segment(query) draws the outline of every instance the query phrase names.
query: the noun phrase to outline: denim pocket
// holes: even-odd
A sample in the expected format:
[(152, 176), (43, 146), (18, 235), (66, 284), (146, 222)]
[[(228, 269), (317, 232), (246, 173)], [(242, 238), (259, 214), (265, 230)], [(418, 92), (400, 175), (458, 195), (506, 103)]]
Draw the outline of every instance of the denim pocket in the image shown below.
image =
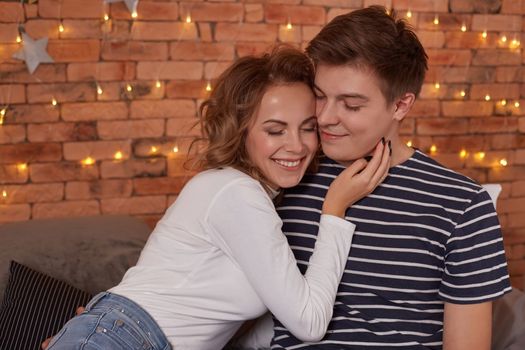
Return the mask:
[(66, 332), (67, 331), (67, 327), (63, 327), (52, 339), (48, 345), (49, 346), (45, 349), (47, 350), (51, 350), (55, 347), (54, 346)]
[(108, 321), (113, 320), (111, 327), (111, 331), (108, 330), (108, 336), (114, 336), (118, 338), (118, 340), (126, 344), (131, 349), (144, 349), (146, 350), (154, 348), (151, 342), (147, 331), (142, 328), (139, 323), (129, 317), (124, 313), (118, 310), (112, 310), (112, 317), (108, 318)]

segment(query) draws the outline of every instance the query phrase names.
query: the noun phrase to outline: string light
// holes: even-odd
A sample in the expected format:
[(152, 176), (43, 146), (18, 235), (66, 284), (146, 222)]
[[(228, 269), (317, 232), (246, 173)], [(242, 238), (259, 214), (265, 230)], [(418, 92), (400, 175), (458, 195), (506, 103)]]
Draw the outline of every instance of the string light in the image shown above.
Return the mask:
[(436, 145), (432, 145), (430, 148), (430, 150), (431, 154), (435, 154), (437, 151), (437, 147)]
[(503, 158), (499, 160), (499, 164), (502, 166), (504, 166), (504, 167), (508, 165), (508, 161), (504, 158)]
[(491, 96), (488, 94), (485, 95), (485, 100), (488, 101), (492, 100), (491, 99)]
[(439, 23), (439, 18), (437, 14), (436, 14), (434, 18), (433, 23), (434, 25), (438, 25)]
[(63, 25), (63, 23), (61, 20), (58, 28), (58, 29), (60, 33), (62, 33), (66, 30), (65, 29)]
[(412, 13), (410, 9), (409, 9), (406, 14), (406, 17), (410, 19), (411, 17), (412, 19)]
[(502, 35), (500, 39), (502, 43), (506, 43), (507, 42), (507, 38), (506, 35)]
[(156, 83), (156, 88), (161, 88), (162, 86), (162, 84), (160, 80), (157, 80)]
[(467, 26), (463, 23), (461, 27), (461, 31), (464, 32), (468, 31), (467, 30)]
[(155, 146), (151, 146), (150, 151), (150, 152), (154, 154), (158, 152), (158, 148)]
[(7, 108), (2, 108), (4, 109), (0, 110), (0, 125), (3, 125), (5, 116), (7, 111)]
[(434, 86), (436, 89), (440, 89), (440, 83), (438, 82), (437, 81), (434, 85)]
[(288, 30), (292, 30), (293, 28), (293, 24), (292, 26), (291, 20), (289, 17), (287, 22), (286, 29)]
[(131, 15), (132, 18), (135, 19), (138, 17), (138, 14), (136, 10), (134, 10)]
[(114, 159), (119, 160), (121, 160), (123, 157), (123, 153), (121, 151), (117, 151), (114, 155)]
[(464, 159), (465, 158), (466, 158), (468, 154), (466, 150), (464, 149), (462, 149), (459, 154), (460, 158)]
[(129, 92), (131, 92), (133, 90), (133, 86), (132, 88), (131, 84), (128, 83), (126, 86), (126, 90)]
[(51, 103), (53, 106), (56, 106), (58, 102), (57, 101), (53, 96)]
[(475, 155), (475, 158), (481, 161), (482, 160), (485, 158), (485, 152), (479, 151), (481, 152), (477, 152)]
[(20, 171), (25, 171), (27, 168), (27, 164), (25, 163), (21, 163), (17, 164), (17, 169)]
[(487, 38), (487, 32), (485, 29), (482, 33), (482, 38), (485, 39)]
[(109, 21), (110, 18), (108, 14), (106, 13), (105, 13), (103, 18), (105, 22)]
[(188, 24), (192, 22), (192, 19), (190, 14), (188, 13), (186, 17), (186, 23), (188, 23)]
[(82, 165), (86, 166), (90, 166), (94, 164), (95, 162), (95, 160), (91, 157), (87, 156), (89, 157), (87, 157), (81, 161)]
[(208, 92), (212, 91), (212, 87), (210, 82), (208, 80), (205, 90)]
[(16, 42), (19, 43), (23, 42), (22, 41), (22, 38), (20, 34), (18, 34), (16, 38)]
[(519, 108), (520, 106), (520, 104), (517, 100), (514, 104), (515, 108)]
[(520, 45), (520, 41), (516, 40), (518, 39), (513, 39), (510, 44), (510, 48), (515, 49), (519, 47)]
[(97, 84), (97, 93), (98, 95), (102, 95), (103, 94), (103, 90), (101, 86), (97, 83), (96, 86)]
[(6, 199), (8, 195), (6, 190), (4, 189), (2, 192), (2, 198), (5, 199)]
[(412, 147), (413, 144), (411, 140), (410, 140), (406, 142), (406, 144), (408, 147)]
[(465, 90), (461, 90), (460, 92), (460, 96), (463, 97), (467, 96), (466, 95), (466, 91)]
[(175, 145), (172, 150), (174, 154), (175, 153), (178, 153), (179, 152), (179, 148), (178, 145)]
[(500, 103), (502, 106), (506, 106), (507, 102), (504, 98), (503, 100), (500, 101)]

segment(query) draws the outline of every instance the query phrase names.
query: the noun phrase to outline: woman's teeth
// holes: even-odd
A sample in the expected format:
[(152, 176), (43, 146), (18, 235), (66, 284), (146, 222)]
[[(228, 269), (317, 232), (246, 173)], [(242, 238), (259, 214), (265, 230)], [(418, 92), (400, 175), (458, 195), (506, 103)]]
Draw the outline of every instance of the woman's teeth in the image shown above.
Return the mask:
[(295, 167), (300, 164), (300, 160), (294, 161), (289, 161), (279, 160), (275, 159), (277, 160), (273, 160), (280, 165), (284, 166), (285, 167)]

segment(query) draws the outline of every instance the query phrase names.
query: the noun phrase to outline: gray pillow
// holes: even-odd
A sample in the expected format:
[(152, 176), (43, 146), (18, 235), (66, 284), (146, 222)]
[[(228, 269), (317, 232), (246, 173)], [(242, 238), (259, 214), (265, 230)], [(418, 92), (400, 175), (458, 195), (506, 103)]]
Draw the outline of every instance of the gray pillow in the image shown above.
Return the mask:
[(57, 279), (63, 280), (73, 286), (89, 293), (94, 294), (112, 287), (119, 283), (126, 270), (135, 264), (151, 230), (144, 222), (136, 218), (128, 216), (96, 216), (87, 217), (35, 220), (11, 223), (0, 225), (0, 284), (0, 301), (7, 282), (9, 262), (13, 260)]

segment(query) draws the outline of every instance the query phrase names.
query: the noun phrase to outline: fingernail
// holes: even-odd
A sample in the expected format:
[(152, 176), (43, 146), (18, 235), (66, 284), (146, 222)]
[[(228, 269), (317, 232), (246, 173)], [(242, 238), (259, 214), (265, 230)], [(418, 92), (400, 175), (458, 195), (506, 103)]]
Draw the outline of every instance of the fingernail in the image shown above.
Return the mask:
[(391, 140), (389, 140), (388, 143), (389, 150), (389, 154), (390, 156), (392, 155), (392, 151)]
[(385, 145), (385, 139), (383, 136), (381, 139), (382, 144)]

